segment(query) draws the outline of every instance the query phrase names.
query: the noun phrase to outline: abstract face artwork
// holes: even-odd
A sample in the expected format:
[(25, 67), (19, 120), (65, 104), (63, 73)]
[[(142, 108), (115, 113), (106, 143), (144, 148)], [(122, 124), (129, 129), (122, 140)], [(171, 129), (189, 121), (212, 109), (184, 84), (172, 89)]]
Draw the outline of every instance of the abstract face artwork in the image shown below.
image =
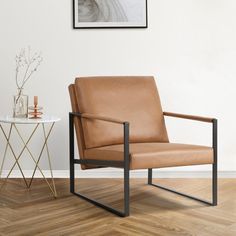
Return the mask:
[(147, 28), (147, 0), (74, 0), (73, 4), (74, 4), (73, 8), (74, 20), (74, 28), (118, 28), (122, 27)]

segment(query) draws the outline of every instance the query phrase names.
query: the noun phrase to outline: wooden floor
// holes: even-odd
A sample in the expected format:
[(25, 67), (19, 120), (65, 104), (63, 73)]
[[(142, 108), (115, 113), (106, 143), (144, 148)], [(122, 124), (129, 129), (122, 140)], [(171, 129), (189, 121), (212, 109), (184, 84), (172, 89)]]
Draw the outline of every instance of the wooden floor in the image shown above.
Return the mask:
[[(52, 197), (46, 183), (40, 179), (35, 180), (31, 190), (24, 189), (22, 179), (11, 179), (8, 184), (4, 187), (0, 194), (0, 235), (40, 235), (44, 236), (51, 235), (84, 235), (88, 236), (99, 235), (115, 236), (118, 235), (168, 235), (195, 235), (204, 236), (208, 235), (221, 236), (236, 236), (236, 179), (219, 179), (219, 206), (215, 207), (208, 206), (165, 191), (146, 184), (146, 179), (131, 179), (131, 216), (126, 218), (120, 218), (77, 197), (69, 193), (69, 184), (68, 179), (57, 179), (56, 183), (59, 196), (56, 200)], [(116, 179), (82, 179), (78, 188), (82, 191), (99, 200), (117, 207), (121, 207), (122, 189), (122, 180)], [(210, 198), (210, 180), (204, 179), (157, 179), (153, 182), (158, 182), (175, 188), (182, 191), (206, 198)]]

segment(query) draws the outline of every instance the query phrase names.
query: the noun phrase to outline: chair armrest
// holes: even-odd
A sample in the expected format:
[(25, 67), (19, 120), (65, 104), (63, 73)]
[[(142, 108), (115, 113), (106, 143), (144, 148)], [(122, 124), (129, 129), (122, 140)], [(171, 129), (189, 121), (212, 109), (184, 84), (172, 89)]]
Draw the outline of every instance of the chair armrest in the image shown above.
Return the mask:
[(190, 115), (181, 114), (169, 112), (163, 112), (163, 115), (166, 116), (174, 117), (179, 118), (194, 120), (203, 122), (212, 123), (214, 123), (212, 122), (217, 119), (213, 118), (205, 117)]
[(69, 114), (69, 127), (70, 147), (70, 156), (74, 156), (74, 119), (72, 119), (76, 116), (80, 118), (93, 119), (109, 122), (123, 125), (123, 135), (124, 153), (124, 165), (125, 175), (129, 175), (129, 161), (130, 163), (129, 154), (129, 122), (111, 118), (98, 115), (91, 114), (87, 113), (71, 112)]
[(217, 119), (215, 118), (204, 117), (198, 116), (188, 115), (175, 113), (167, 112), (163, 112), (163, 115), (166, 116), (181, 118), (186, 119), (194, 120), (203, 122), (212, 123), (212, 146), (214, 150), (214, 160), (215, 168), (217, 168), (217, 128), (218, 130)]
[(104, 121), (113, 123), (122, 124), (128, 123), (127, 121), (123, 121), (118, 119), (108, 117), (97, 115), (92, 114), (88, 113), (78, 113), (72, 112), (72, 114), (71, 112), (72, 116), (78, 116), (82, 118), (88, 119), (92, 119)]

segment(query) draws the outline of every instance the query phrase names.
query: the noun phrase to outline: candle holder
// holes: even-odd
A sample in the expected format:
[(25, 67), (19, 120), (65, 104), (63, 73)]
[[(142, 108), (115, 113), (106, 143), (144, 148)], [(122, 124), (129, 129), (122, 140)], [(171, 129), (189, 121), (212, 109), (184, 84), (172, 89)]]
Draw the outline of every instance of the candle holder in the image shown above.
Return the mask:
[(38, 97), (36, 96), (34, 96), (34, 106), (29, 107), (29, 110), (32, 110), (32, 112), (27, 113), (31, 116), (30, 119), (40, 119), (43, 113), (40, 111), (44, 108), (38, 106)]

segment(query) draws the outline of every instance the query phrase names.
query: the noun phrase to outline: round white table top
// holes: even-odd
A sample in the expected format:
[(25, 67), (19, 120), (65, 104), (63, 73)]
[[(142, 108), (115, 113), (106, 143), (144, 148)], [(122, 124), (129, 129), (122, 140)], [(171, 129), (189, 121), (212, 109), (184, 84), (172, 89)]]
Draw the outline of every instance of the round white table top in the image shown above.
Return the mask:
[(61, 119), (57, 117), (51, 116), (41, 116), (43, 117), (38, 119), (22, 118), (15, 118), (11, 116), (0, 116), (0, 122), (4, 123), (8, 123), (23, 124), (31, 124), (48, 123), (52, 123), (60, 121)]

